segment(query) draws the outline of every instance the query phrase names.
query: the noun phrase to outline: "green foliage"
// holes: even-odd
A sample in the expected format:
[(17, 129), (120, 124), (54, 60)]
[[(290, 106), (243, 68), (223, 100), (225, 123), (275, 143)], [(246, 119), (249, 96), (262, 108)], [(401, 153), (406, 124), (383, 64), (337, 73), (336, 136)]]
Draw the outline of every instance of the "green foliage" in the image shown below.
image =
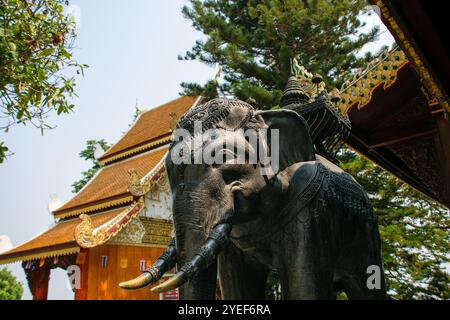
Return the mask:
[[(53, 112), (58, 115), (70, 112), (75, 106), (68, 101), (74, 96), (75, 78), (67, 75), (74, 70), (78, 74), (83, 73), (87, 65), (77, 63), (72, 57), (72, 53), (75, 36), (75, 27), (73, 18), (65, 15), (64, 9), (68, 2), (64, 0), (1, 0), (0, 11), (0, 115), (3, 121), (0, 125), (0, 130), (7, 132), (13, 125), (30, 123), (40, 130), (42, 135), (44, 130), (53, 128), (46, 122), (47, 115)], [(7, 155), (1, 147), (0, 152), (0, 164)]]
[(348, 297), (345, 292), (341, 292), (337, 294), (336, 299), (337, 300), (348, 300)]
[(23, 292), (23, 287), (22, 283), (17, 281), (17, 280), (8, 269), (2, 268), (0, 271), (0, 300), (20, 300), (22, 296)]
[(425, 196), (386, 171), (349, 150), (345, 150), (340, 154), (341, 167), (355, 177), (368, 193), (375, 211), (379, 218), (384, 268), (389, 292), (395, 299), (450, 299), (450, 276), (446, 271), (449, 261), (448, 249), (450, 248), (449, 234), (450, 222), (450, 211), (435, 201)]
[(3, 163), (3, 162), (7, 155), (7, 153), (9, 149), (3, 144), (5, 143), (0, 141), (0, 164)]
[(279, 278), (278, 273), (273, 271), (270, 271), (268, 275), (266, 286), (265, 299), (270, 300), (282, 300), (282, 296)]
[(252, 0), (191, 0), (191, 5), (183, 8), (183, 15), (192, 21), (194, 28), (206, 34), (206, 40), (196, 42), (192, 49), (178, 59), (198, 60), (209, 65), (220, 64), (224, 73), (224, 81), (219, 86), (212, 80), (205, 85), (182, 83), (184, 90), (183, 94), (202, 94), (209, 98), (216, 96), (218, 92), (224, 95), (232, 95), (242, 100), (254, 99), (259, 107), (268, 108), (278, 103), (290, 72), (290, 60), (296, 56), (299, 62), (312, 72), (323, 74), (326, 84), (336, 86), (343, 82), (352, 70), (361, 66), (370, 56), (359, 58), (355, 55), (363, 46), (377, 38), (379, 31), (377, 27), (364, 34), (359, 31), (364, 24), (357, 17), (368, 4), (363, 0)]
[(101, 147), (104, 152), (111, 146), (103, 139), (100, 140), (88, 140), (86, 143), (86, 147), (79, 154), (81, 158), (92, 162), (92, 167), (86, 171), (82, 172), (82, 179), (77, 181), (72, 184), (73, 189), (72, 190), (73, 193), (76, 193), (84, 187), (96, 173), (100, 168), (100, 166), (94, 155), (96, 150), (97, 145)]

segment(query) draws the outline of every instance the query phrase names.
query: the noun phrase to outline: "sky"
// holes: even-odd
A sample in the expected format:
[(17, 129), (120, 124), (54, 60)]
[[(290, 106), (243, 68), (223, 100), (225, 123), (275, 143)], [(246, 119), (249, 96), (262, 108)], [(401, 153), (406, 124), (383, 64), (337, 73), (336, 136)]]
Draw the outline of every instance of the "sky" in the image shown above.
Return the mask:
[[(33, 127), (14, 127), (6, 134), (0, 132), (0, 139), (15, 153), (0, 168), (0, 236), (7, 235), (14, 246), (21, 244), (47, 229), (54, 221), (47, 208), (50, 194), (57, 194), (63, 203), (73, 197), (71, 184), (81, 178), (81, 172), (89, 168), (90, 164), (78, 156), (88, 139), (104, 139), (111, 143), (116, 142), (127, 129), (133, 118), (136, 102), (142, 110), (152, 108), (176, 98), (181, 90), (180, 83), (184, 81), (203, 83), (215, 76), (215, 69), (194, 61), (178, 61), (177, 56), (190, 48), (203, 35), (191, 27), (191, 22), (182, 18), (181, 7), (188, 1), (180, 0), (151, 1), (145, 0), (71, 0), (71, 4), (77, 10), (80, 24), (74, 55), (76, 61), (90, 65), (83, 78), (78, 79), (76, 90), (79, 97), (74, 100), (76, 107), (73, 113), (58, 117), (52, 116), (47, 120), (57, 128), (47, 131), (43, 136)], [(66, 273), (62, 270), (52, 270), (49, 288), (49, 299), (73, 299), (73, 293), (68, 287)], [(6, 265), (24, 285), (23, 299), (32, 299), (20, 263)], [(393, 43), (393, 37), (385, 30), (377, 42), (366, 46), (363, 51), (377, 52), (382, 45)], [(364, 16), (369, 27), (382, 24), (376, 15)]]

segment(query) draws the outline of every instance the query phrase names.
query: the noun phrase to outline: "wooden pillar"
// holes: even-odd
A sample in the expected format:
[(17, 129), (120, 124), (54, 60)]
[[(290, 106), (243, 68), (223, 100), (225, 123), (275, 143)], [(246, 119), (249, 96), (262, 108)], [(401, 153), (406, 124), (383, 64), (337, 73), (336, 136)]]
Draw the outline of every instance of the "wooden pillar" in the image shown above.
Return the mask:
[(48, 294), (48, 290), (50, 274), (50, 268), (49, 268), (45, 266), (44, 267), (40, 267), (33, 271), (33, 277), (32, 275), (33, 281), (32, 290), (33, 300), (47, 300)]
[(80, 277), (81, 275), (80, 283), (80, 287), (79, 289), (75, 289), (75, 300), (87, 300), (88, 294), (88, 271), (89, 271), (88, 267), (89, 265), (88, 260), (89, 258), (87, 249), (81, 249), (81, 251), (77, 254), (76, 263), (80, 268)]

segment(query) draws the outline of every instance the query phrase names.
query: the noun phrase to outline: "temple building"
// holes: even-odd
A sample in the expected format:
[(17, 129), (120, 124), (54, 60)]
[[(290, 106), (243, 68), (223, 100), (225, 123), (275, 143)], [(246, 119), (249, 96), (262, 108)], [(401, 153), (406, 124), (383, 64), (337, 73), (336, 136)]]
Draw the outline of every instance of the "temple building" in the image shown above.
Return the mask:
[[(200, 100), (195, 97), (182, 97), (168, 103), (140, 114), (128, 132), (98, 159), (102, 167), (91, 181), (71, 199), (53, 212), (55, 222), (53, 226), (30, 240), (0, 255), (0, 264), (21, 261), (27, 277), (29, 287), (34, 299), (39, 300), (47, 299), (48, 287), (52, 269), (59, 268), (67, 270), (69, 275), (73, 275), (74, 299), (151, 299), (169, 298), (175, 293), (169, 293), (164, 296), (151, 293), (149, 289), (126, 291), (118, 287), (118, 283), (132, 278), (138, 275), (159, 257), (171, 238), (172, 229), (169, 187), (164, 172), (162, 160), (167, 150), (176, 120)], [(74, 272), (79, 272), (79, 279), (75, 278)]]
[[(93, 179), (71, 199), (53, 212), (55, 223), (51, 228), (0, 256), (0, 264), (22, 261), (34, 299), (46, 299), (51, 269), (79, 267), (81, 278), (80, 286), (74, 290), (75, 299), (161, 299), (147, 289), (127, 292), (118, 288), (117, 283), (136, 277), (157, 258), (169, 241), (172, 230), (171, 222), (170, 193), (162, 160), (167, 151), (177, 119), (200, 101), (200, 97), (181, 97), (164, 105), (142, 113), (125, 135), (99, 158), (101, 168)], [(290, 79), (283, 104), (286, 108), (298, 99), (304, 102), (305, 108), (297, 111), (307, 119), (309, 115), (323, 114), (322, 119), (331, 119), (337, 139), (324, 140), (318, 130), (316, 140), (326, 142), (316, 144), (316, 151), (332, 160), (336, 144), (343, 141), (359, 153), (381, 166), (426, 195), (450, 207), (450, 105), (448, 94), (450, 87), (450, 55), (444, 44), (449, 30), (434, 16), (442, 7), (437, 3), (414, 0), (406, 1), (370, 0), (372, 4), (380, 7), (382, 20), (396, 39), (397, 43), (360, 71), (327, 101), (309, 104), (307, 95), (290, 95), (290, 91), (299, 93), (303, 88)], [(316, 125), (324, 128), (323, 121)], [(340, 110), (342, 116), (335, 117)]]

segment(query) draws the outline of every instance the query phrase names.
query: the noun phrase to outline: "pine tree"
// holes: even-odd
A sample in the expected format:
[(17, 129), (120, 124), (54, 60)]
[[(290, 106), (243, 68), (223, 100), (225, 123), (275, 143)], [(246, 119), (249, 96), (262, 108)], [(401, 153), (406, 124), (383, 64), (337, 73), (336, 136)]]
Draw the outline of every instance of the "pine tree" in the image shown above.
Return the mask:
[(77, 181), (72, 184), (73, 189), (72, 190), (73, 193), (76, 193), (84, 187), (92, 178), (97, 172), (100, 168), (100, 166), (94, 154), (95, 154), (96, 147), (97, 145), (101, 147), (104, 152), (110, 147), (108, 143), (103, 139), (100, 140), (88, 140), (86, 143), (86, 147), (79, 153), (80, 157), (84, 159), (92, 162), (92, 167), (86, 171), (82, 171), (82, 179)]
[[(100, 165), (94, 155), (97, 145), (101, 147), (104, 152), (112, 146), (103, 139), (99, 140), (88, 140), (86, 143), (86, 147), (78, 154), (81, 158), (92, 162), (92, 167), (87, 170), (82, 172), (82, 179), (75, 181), (72, 185), (72, 192), (76, 193), (84, 187), (94, 176), (100, 168)], [(128, 127), (132, 126), (142, 111), (139, 108), (136, 102), (135, 112), (133, 116), (133, 121)]]
[(341, 167), (352, 175), (363, 187), (368, 193), (375, 211), (379, 219), (383, 258), (388, 290), (392, 297), (399, 299), (450, 299), (450, 276), (446, 270), (449, 263), (448, 249), (450, 246), (448, 232), (450, 228), (450, 215), (449, 210), (435, 201), (422, 194), (378, 166), (349, 150), (345, 150), (340, 155)]
[(364, 33), (358, 32), (364, 24), (358, 17), (367, 5), (365, 0), (257, 0), (191, 0), (191, 6), (182, 7), (184, 16), (192, 21), (194, 28), (206, 34), (206, 40), (196, 42), (192, 49), (178, 59), (198, 60), (209, 65), (219, 64), (223, 68), (224, 80), (219, 86), (213, 79), (204, 85), (192, 83), (181, 83), (185, 94), (196, 95), (200, 93), (208, 97), (212, 97), (219, 93), (223, 95), (230, 95), (243, 100), (252, 98), (260, 108), (268, 108), (278, 103), (290, 72), (290, 60), (296, 57), (300, 63), (312, 72), (321, 74), (328, 85), (338, 85), (345, 80), (350, 71), (361, 66), (370, 57), (359, 57), (355, 55), (364, 45), (376, 39), (380, 30), (375, 26), (370, 32)]

